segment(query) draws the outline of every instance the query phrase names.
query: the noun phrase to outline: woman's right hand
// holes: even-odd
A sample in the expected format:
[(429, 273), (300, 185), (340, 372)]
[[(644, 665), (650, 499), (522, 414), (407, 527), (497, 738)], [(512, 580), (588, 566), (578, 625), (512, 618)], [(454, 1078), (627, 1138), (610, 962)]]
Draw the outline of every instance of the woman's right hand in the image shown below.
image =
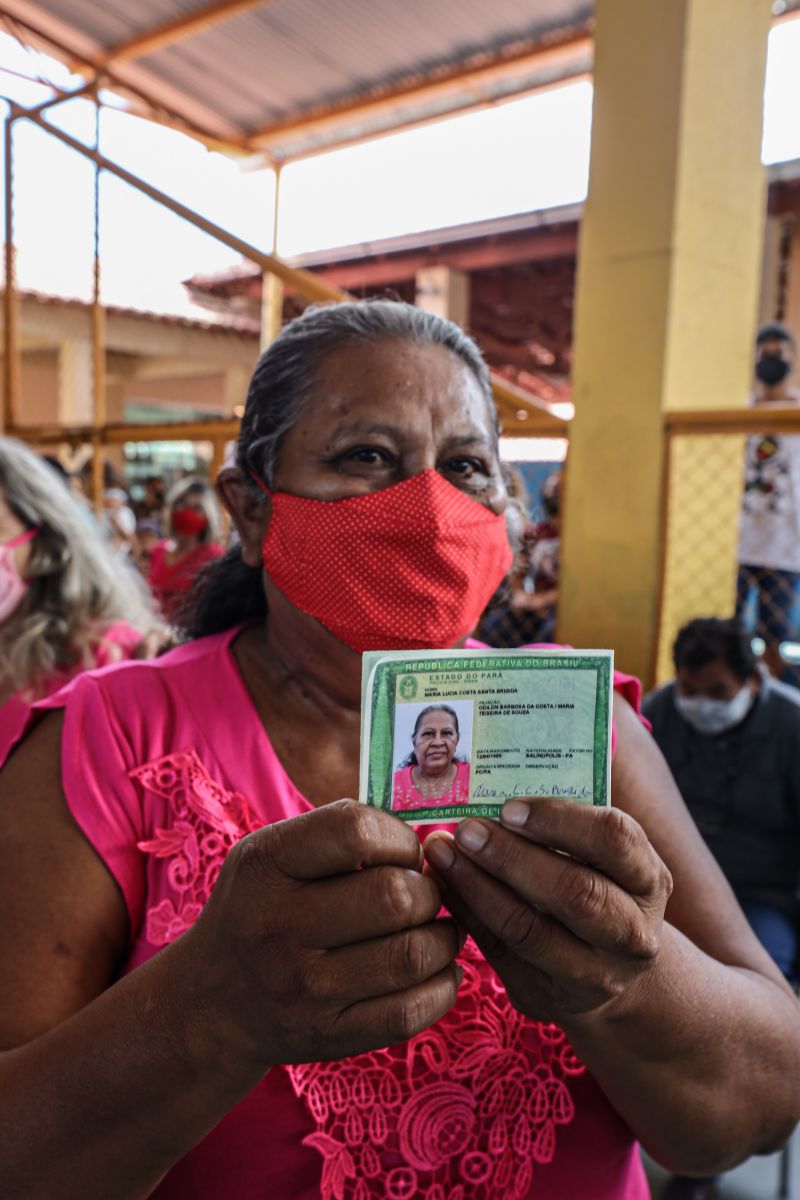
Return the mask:
[(203, 914), (181, 941), (200, 986), (201, 1017), (211, 1022), (211, 1033), (226, 1051), (251, 1067), (339, 1059), (408, 1039), (441, 1018), (454, 1003), (462, 972), (454, 961), (462, 940), (452, 919), (435, 919), (442, 903), (436, 883), (421, 873), (422, 855), (416, 834), (393, 816), (346, 799), (298, 817), (269, 825), (241, 840), (229, 854)]

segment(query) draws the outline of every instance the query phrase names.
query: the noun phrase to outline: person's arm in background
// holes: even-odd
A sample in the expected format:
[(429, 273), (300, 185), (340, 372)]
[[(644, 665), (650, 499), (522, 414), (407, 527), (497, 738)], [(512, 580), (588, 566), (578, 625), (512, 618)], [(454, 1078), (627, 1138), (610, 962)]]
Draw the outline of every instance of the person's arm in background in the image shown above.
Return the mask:
[[(781, 1144), (800, 1117), (800, 1005), (754, 937), (725, 880), (695, 828), (656, 745), (626, 701), (614, 697), (618, 742), (612, 777), (615, 809), (595, 809), (562, 801), (511, 802), (502, 824), (468, 821), (460, 825), (455, 842), (436, 832), (425, 849), (445, 890), (444, 904), (473, 936), (503, 980), (513, 1003), (530, 1017), (559, 1024), (624, 1119), (655, 1159), (681, 1174), (709, 1175)], [(467, 839), (477, 824), (487, 834), (483, 848), (469, 848)], [(432, 844), (450, 845), (450, 866)], [(511, 827), (512, 811), (525, 823)]]
[[(795, 897), (798, 902), (798, 912), (800, 912), (800, 704), (796, 710), (794, 726), (787, 757), (786, 776), (787, 807), (794, 817), (794, 831), (796, 852), (797, 874), (795, 889)], [(798, 917), (798, 941), (800, 944), (800, 917)], [(800, 960), (795, 967), (800, 971)]]
[(558, 588), (552, 588), (541, 591), (527, 592), (522, 585), (510, 588), (510, 608), (516, 612), (527, 612), (540, 613), (550, 610), (556, 605), (558, 598)]
[(44, 718), (0, 773), (0, 1184), (4, 1200), (143, 1200), (171, 1165), (195, 1145), (275, 1064), (337, 1058), (406, 1039), (436, 1021), (455, 1001), (459, 976), (453, 960), (461, 942), (453, 922), (436, 920), (441, 900), (434, 884), (420, 873), (420, 846), (412, 830), (387, 815), (346, 800), (261, 829), (233, 847), (202, 915), (190, 931), (115, 984), (129, 941), (127, 909), (110, 872), (76, 826), (60, 789), (61, 713)]

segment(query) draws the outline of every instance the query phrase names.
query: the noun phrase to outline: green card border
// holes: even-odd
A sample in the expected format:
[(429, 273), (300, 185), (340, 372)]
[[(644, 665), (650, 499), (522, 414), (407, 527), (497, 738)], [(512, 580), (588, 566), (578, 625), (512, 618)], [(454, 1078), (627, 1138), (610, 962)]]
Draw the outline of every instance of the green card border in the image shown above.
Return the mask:
[[(513, 671), (560, 669), (594, 670), (597, 674), (594, 733), (593, 776), (593, 806), (606, 806), (609, 801), (609, 708), (613, 668), (611, 656), (563, 653), (511, 655), (483, 654), (472, 652), (469, 657), (459, 658), (392, 660), (375, 665), (372, 683), (367, 791), (367, 804), (390, 812), (393, 792), (393, 757), (396, 680), (399, 674), (420, 674), (497, 669)], [(413, 811), (414, 821), (453, 820), (453, 806), (435, 806)], [(469, 804), (476, 815), (495, 816), (498, 804)], [(481, 808), (487, 809), (483, 814), (476, 811)]]

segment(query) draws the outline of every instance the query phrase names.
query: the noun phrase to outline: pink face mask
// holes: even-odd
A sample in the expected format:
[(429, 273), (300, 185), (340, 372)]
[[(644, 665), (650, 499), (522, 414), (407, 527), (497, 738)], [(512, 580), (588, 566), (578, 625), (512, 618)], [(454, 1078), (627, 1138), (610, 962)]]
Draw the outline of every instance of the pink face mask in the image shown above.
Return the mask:
[(0, 623), (4, 622), (16, 609), (27, 592), (29, 585), (21, 576), (17, 568), (13, 552), (16, 547), (31, 542), (39, 530), (28, 530), (0, 546)]

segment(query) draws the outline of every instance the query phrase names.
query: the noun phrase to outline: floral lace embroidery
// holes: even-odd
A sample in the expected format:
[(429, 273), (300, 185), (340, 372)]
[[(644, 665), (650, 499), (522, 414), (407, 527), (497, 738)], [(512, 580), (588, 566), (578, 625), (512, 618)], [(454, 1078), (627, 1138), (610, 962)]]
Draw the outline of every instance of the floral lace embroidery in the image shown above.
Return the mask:
[[(322, 1154), (321, 1200), (523, 1200), (529, 1194), (536, 1165), (553, 1161), (557, 1127), (571, 1122), (575, 1112), (568, 1082), (585, 1070), (558, 1026), (528, 1021), (511, 1006), (501, 983), (470, 940), (459, 957), (465, 971), (456, 1007), (432, 1028), (403, 1045), (332, 1063), (304, 1064), (287, 1068), (295, 1092), (305, 1103), (316, 1130), (303, 1140)], [(175, 900), (167, 899), (147, 911), (146, 936), (153, 945), (166, 945), (188, 929), (202, 910), (229, 850), (239, 839), (260, 826), (243, 796), (214, 783), (193, 749), (157, 759), (129, 773), (145, 788), (168, 801), (171, 823), (137, 845), (142, 851), (169, 862), (165, 872)]]
[(166, 945), (191, 927), (209, 896), (226, 856), (234, 844), (261, 824), (253, 815), (244, 796), (226, 789), (213, 781), (193, 749), (167, 755), (131, 771), (130, 776), (151, 792), (168, 801), (171, 821), (167, 828), (156, 827), (154, 838), (138, 843), (138, 849), (169, 861), (167, 878), (176, 900), (165, 899), (147, 911), (145, 934), (151, 945)]
[(372, 1052), (340, 1062), (306, 1064), (288, 1068), (295, 1092), (304, 1099), (318, 1129), (303, 1141), (323, 1154), (321, 1200), (487, 1200), (521, 1200), (529, 1194), (536, 1164), (551, 1163), (556, 1150), (556, 1128), (571, 1121), (575, 1112), (567, 1080), (585, 1071), (558, 1026), (528, 1021), (511, 1006), (501, 983), (470, 940), (459, 958), (466, 971), (456, 1007), (432, 1028), (402, 1046)]

